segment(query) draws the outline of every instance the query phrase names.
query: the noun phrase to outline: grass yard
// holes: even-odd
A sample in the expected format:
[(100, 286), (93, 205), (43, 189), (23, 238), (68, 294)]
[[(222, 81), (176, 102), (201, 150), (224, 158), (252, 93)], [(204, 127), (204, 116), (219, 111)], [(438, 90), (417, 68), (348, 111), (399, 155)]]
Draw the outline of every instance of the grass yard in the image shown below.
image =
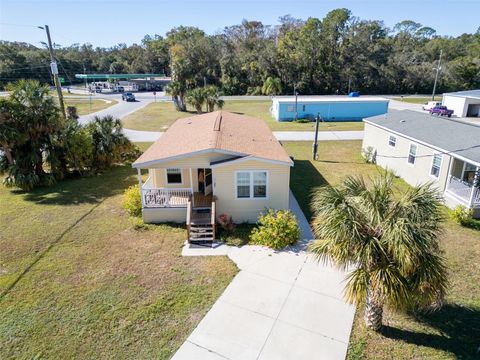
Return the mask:
[(103, 100), (97, 99), (92, 99), (91, 105), (89, 99), (82, 99), (64, 98), (65, 108), (69, 106), (75, 106), (79, 115), (85, 115), (105, 109), (117, 104), (117, 100), (108, 100), (109, 102)]
[[(183, 112), (176, 111), (172, 103), (162, 102), (156, 103), (152, 103), (130, 115), (126, 117), (122, 120), (125, 128), (150, 131), (165, 131), (176, 119), (189, 116), (196, 115), (195, 111)], [(272, 102), (268, 100), (231, 100), (225, 102), (224, 110), (259, 118), (265, 120), (269, 126), (274, 131), (314, 131), (314, 123), (279, 122), (273, 119), (269, 110)], [(361, 122), (329, 122), (320, 124), (320, 131), (363, 130), (364, 124)]]
[[(401, 97), (397, 97), (393, 98), (393, 100), (410, 103), (417, 104), (424, 104), (428, 102), (428, 101), (432, 101), (431, 98), (432, 97), (410, 97), (406, 96), (402, 99)], [(442, 96), (435, 96), (435, 100), (441, 102), (442, 100)]]
[[(384, 311), (384, 328), (382, 333), (374, 333), (366, 330), (363, 320), (363, 310), (361, 305), (357, 311), (349, 348), (348, 359), (479, 359), (477, 350), (480, 344), (480, 270), (480, 231), (462, 227), (449, 220), (445, 225), (445, 233), (440, 241), (449, 265), (451, 286), (446, 299), (448, 304), (439, 312), (421, 316), (410, 314), (396, 313), (389, 311)], [(361, 141), (333, 141), (320, 143), (319, 147), (320, 161), (311, 161), (311, 143), (285, 142), (284, 145), (289, 154), (295, 156), (295, 166), (292, 170), (291, 179), (291, 188), (307, 217), (312, 217), (309, 205), (312, 189), (327, 184), (337, 185), (346, 175), (352, 174), (373, 175), (381, 171), (374, 165), (363, 163), (360, 156)], [(399, 179), (398, 186), (408, 186)]]
[(75, 358), (90, 359), (107, 358), (120, 359), (143, 358), (168, 359), (181, 344), (215, 301), (237, 272), (237, 268), (225, 257), (209, 257), (189, 258), (181, 257), (180, 252), (186, 236), (185, 228), (176, 226), (149, 226), (143, 230), (134, 230), (131, 222), (121, 207), (123, 189), (137, 182), (135, 174), (130, 166), (113, 168), (101, 175), (80, 179), (66, 180), (52, 187), (40, 189), (28, 194), (0, 187), (0, 316), (0, 359), (62, 359)]

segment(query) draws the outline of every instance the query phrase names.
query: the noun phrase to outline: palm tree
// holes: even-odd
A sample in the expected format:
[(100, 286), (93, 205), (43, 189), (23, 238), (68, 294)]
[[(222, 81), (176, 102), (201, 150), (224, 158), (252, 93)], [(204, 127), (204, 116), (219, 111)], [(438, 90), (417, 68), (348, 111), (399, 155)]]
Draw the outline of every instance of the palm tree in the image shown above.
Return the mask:
[(272, 77), (268, 77), (265, 81), (262, 87), (262, 92), (264, 95), (268, 95), (273, 96), (280, 94), (282, 91), (281, 80), (278, 78)]
[(105, 168), (116, 162), (120, 162), (122, 155), (125, 151), (131, 150), (132, 146), (133, 146), (123, 133), (122, 125), (119, 119), (109, 115), (108, 115), (101, 118), (97, 116), (87, 126), (88, 131), (91, 133), (93, 141), (93, 167), (97, 169)]
[(370, 187), (362, 178), (349, 177), (338, 187), (326, 186), (316, 191), (311, 205), (314, 212), (313, 229), (317, 239), (310, 246), (310, 251), (320, 260), (326, 261), (331, 260), (341, 268), (346, 269), (354, 268), (347, 277), (345, 292), (346, 300), (353, 303), (365, 302), (365, 310), (364, 317), (367, 327), (378, 331), (382, 325), (383, 305), (396, 309), (416, 308), (437, 302), (445, 293), (447, 285), (447, 269), (439, 248), (438, 241), (443, 218), (440, 206), (441, 197), (431, 184), (427, 184), (407, 189), (402, 195), (396, 194), (393, 184), (394, 177), (391, 173), (374, 178)]
[(207, 107), (207, 112), (213, 112), (216, 106), (218, 109), (222, 109), (224, 105), (224, 100), (220, 99), (221, 94), (217, 86), (211, 85), (206, 86), (202, 89), (204, 89), (205, 99)]
[(202, 113), (202, 109), (203, 105), (204, 104), (206, 99), (206, 95), (204, 89), (202, 88), (193, 88), (195, 89), (188, 90), (186, 96), (186, 102), (194, 107), (199, 114)]
[(180, 82), (176, 81), (171, 81), (170, 84), (165, 87), (165, 90), (166, 94), (172, 96), (177, 111), (186, 111), (185, 98), (186, 89), (185, 88)]

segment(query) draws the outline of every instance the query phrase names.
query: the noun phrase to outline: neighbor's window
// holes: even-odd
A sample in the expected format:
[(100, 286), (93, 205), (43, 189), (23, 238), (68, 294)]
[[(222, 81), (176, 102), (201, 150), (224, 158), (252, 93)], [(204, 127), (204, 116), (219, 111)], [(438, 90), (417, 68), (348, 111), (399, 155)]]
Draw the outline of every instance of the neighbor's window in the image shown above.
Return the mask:
[(248, 172), (238, 172), (236, 182), (237, 180), (236, 188), (237, 186), (237, 197), (240, 198), (249, 198), (250, 196), (250, 173)]
[(442, 155), (440, 154), (435, 154), (433, 158), (432, 166), (431, 171), (431, 175), (437, 178), (439, 177), (442, 160)]
[(267, 171), (243, 171), (241, 172), (237, 172), (236, 179), (236, 186), (237, 198), (267, 198)]
[(388, 145), (392, 147), (395, 147), (396, 145), (396, 137), (391, 135), (389, 137)]
[(262, 171), (263, 172), (253, 172), (253, 194), (255, 198), (265, 198), (266, 196), (267, 184), (267, 173)]
[(182, 182), (182, 176), (181, 169), (177, 168), (168, 168), (167, 171), (167, 183), (170, 184), (181, 184)]
[(287, 108), (287, 110), (285, 111), (289, 112), (293, 112), (294, 110), (294, 106), (292, 105), (288, 105)]
[(411, 144), (410, 147), (408, 159), (408, 163), (410, 164), (414, 164), (416, 159), (417, 149), (417, 145), (415, 144)]

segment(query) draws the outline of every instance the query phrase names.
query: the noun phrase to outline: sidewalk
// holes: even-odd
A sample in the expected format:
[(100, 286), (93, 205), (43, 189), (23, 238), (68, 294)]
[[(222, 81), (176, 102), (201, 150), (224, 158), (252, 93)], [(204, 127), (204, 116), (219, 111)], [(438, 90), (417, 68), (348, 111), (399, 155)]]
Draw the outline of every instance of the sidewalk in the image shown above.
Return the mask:
[(290, 193), (290, 208), (297, 216), (305, 240), (296, 246), (282, 251), (275, 251), (261, 246), (225, 247), (221, 250), (239, 267), (240, 271), (204, 318), (173, 357), (174, 360), (261, 359), (261, 360), (344, 359), (347, 351), (355, 307), (345, 303), (342, 296), (344, 273), (327, 264), (318, 264), (305, 250), (306, 245), (313, 236), (309, 226), (294, 197)]

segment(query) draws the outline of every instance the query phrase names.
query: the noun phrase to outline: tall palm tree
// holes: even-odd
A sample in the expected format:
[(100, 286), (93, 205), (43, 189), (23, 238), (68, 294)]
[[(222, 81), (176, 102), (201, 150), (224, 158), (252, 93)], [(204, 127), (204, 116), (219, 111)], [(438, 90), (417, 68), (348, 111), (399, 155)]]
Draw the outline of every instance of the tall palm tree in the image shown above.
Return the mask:
[(262, 87), (262, 93), (265, 95), (270, 95), (272, 96), (280, 94), (282, 91), (281, 80), (278, 78), (272, 77), (268, 77), (265, 81)]
[(204, 104), (206, 99), (206, 95), (204, 89), (202, 88), (193, 88), (195, 89), (188, 90), (186, 96), (186, 102), (192, 106), (196, 109), (197, 113), (202, 113), (202, 109), (203, 105)]
[(220, 99), (221, 95), (220, 91), (219, 91), (218, 87), (217, 87), (213, 85), (209, 85), (205, 87), (204, 86), (204, 91), (206, 104), (207, 108), (207, 112), (213, 112), (216, 106), (218, 109), (222, 109), (224, 105), (224, 100)]
[(165, 87), (165, 90), (166, 94), (172, 96), (177, 111), (186, 111), (185, 98), (186, 90), (184, 85), (177, 81), (173, 81)]
[(441, 197), (431, 184), (427, 184), (407, 189), (401, 196), (394, 190), (392, 174), (385, 174), (374, 179), (369, 187), (362, 178), (349, 177), (338, 187), (326, 186), (316, 191), (311, 205), (314, 211), (313, 230), (317, 239), (310, 246), (310, 251), (320, 260), (326, 261), (331, 260), (341, 268), (351, 270), (347, 277), (345, 292), (346, 300), (353, 303), (365, 302), (365, 321), (368, 328), (378, 330), (382, 327), (383, 305), (396, 309), (424, 306), (436, 302), (445, 292), (447, 285), (447, 269), (438, 244), (443, 218), (440, 206)]

